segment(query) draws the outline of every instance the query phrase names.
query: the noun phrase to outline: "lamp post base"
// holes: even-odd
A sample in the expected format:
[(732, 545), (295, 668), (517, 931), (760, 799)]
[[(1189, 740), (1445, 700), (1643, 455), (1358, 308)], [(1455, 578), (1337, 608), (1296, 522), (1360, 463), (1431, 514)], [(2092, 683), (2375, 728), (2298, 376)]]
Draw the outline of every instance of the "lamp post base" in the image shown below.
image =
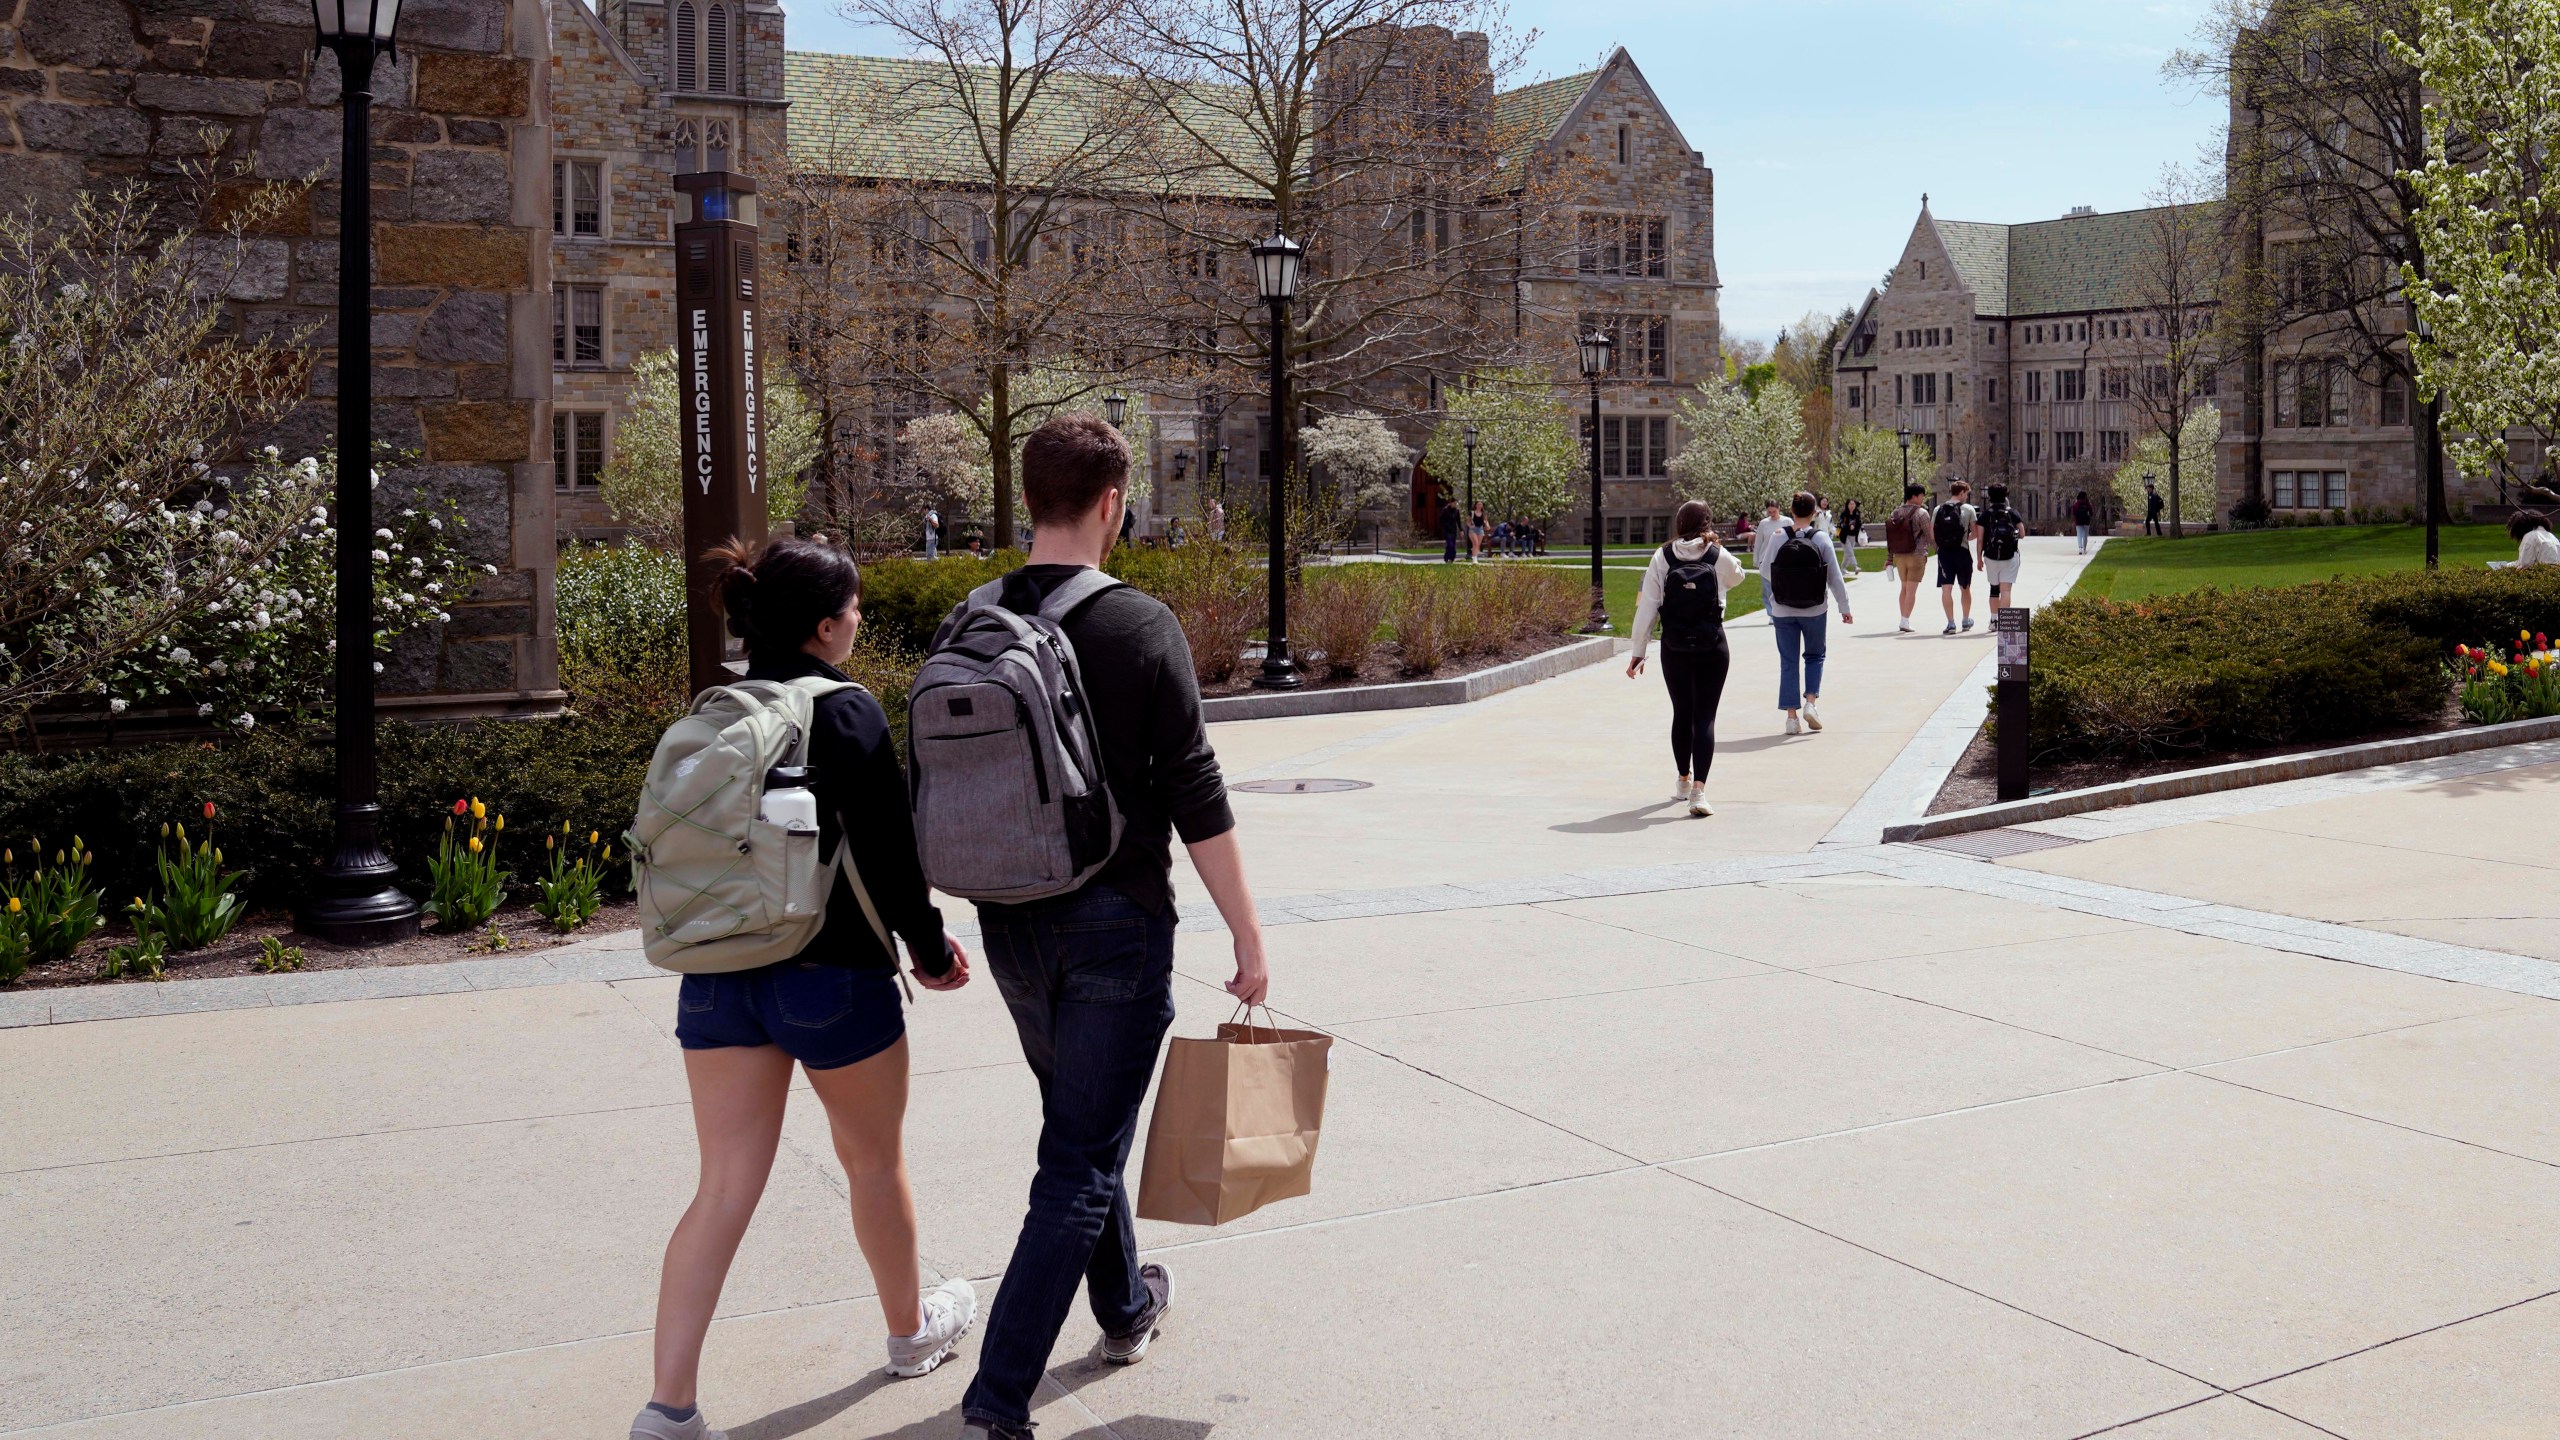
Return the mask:
[(389, 944), (417, 937), (421, 928), (421, 913), (416, 901), (395, 887), (365, 888), (373, 882), (365, 881), (353, 892), (317, 897), (296, 914), (297, 929), (336, 946), (362, 948)]
[(1603, 591), (1595, 585), (1590, 613), (1581, 633), (1594, 635), (1609, 633), (1611, 623), (1606, 607)]
[(1260, 671), (1251, 682), (1254, 688), (1270, 690), (1294, 690), (1303, 687), (1304, 678), (1292, 661), (1286, 658), (1266, 659)]

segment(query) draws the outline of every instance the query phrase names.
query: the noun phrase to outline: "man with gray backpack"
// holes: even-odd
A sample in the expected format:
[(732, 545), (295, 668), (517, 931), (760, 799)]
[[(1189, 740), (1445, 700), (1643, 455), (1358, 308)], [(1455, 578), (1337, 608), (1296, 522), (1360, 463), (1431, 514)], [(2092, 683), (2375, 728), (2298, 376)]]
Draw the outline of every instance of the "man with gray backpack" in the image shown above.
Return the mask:
[(1102, 1332), (1102, 1359), (1120, 1365), (1142, 1360), (1174, 1295), (1166, 1266), (1139, 1263), (1124, 1170), (1161, 1042), (1173, 1016), (1171, 838), (1178, 833), (1234, 940), (1234, 996), (1258, 1004), (1268, 990), (1261, 937), (1217, 760), (1207, 740), (1187, 641), (1165, 605), (1100, 573), (1124, 513), (1130, 458), (1124, 439), (1098, 417), (1070, 412), (1045, 422), (1025, 443), (1020, 474), (1036, 533), (1026, 566), (973, 592), (945, 621), (910, 693), (910, 755), (919, 856), (934, 887), (977, 902), (985, 952), (1043, 1096), (1043, 1125), (1026, 1218), (987, 1321), (979, 1371), (963, 1398), (965, 1433), (1000, 1440), (1030, 1436), (1029, 1408), (1080, 1282)]

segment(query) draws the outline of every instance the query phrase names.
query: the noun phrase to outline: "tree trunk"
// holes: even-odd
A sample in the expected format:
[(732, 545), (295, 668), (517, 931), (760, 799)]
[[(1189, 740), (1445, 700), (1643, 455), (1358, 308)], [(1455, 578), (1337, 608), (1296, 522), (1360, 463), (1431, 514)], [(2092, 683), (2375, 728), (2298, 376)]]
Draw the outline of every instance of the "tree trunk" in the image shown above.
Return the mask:
[(993, 549), (1006, 549), (1014, 544), (1014, 505), (1011, 442), (1014, 418), (1010, 406), (1009, 368), (1000, 362), (990, 368), (987, 418), (992, 481)]

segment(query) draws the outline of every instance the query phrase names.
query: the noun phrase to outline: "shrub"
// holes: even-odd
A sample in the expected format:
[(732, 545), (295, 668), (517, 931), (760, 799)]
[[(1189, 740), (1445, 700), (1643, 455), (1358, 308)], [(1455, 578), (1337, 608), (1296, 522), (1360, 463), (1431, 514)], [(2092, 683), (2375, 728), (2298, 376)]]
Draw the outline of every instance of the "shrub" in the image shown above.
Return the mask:
[(1451, 659), (1449, 628), (1452, 589), (1435, 571), (1416, 567), (1399, 577), (1389, 612), (1389, 623), (1394, 633), (1402, 670), (1409, 675), (1429, 675)]
[(679, 555), (636, 545), (572, 545), (561, 555), (556, 578), (556, 620), (561, 683), (581, 709), (595, 710), (630, 705), (666, 710), (685, 703), (687, 682), (686, 602), (683, 569)]
[(1395, 575), (1385, 566), (1366, 564), (1315, 568), (1308, 573), (1301, 595), (1293, 604), (1303, 653), (1322, 660), (1324, 674), (1346, 677), (1356, 674), (1371, 653), (1385, 622), (1395, 591)]
[(863, 634), (888, 649), (924, 653), (944, 618), (972, 589), (1023, 564), (1022, 553), (1008, 550), (983, 559), (948, 554), (932, 561), (901, 556), (872, 562), (863, 567)]
[(1241, 664), (1243, 648), (1266, 619), (1265, 569), (1246, 553), (1230, 547), (1204, 544), (1159, 552), (1167, 558), (1155, 582), (1165, 587), (1155, 593), (1173, 611), (1187, 638), (1196, 677), (1202, 685), (1224, 684)]
[(2393, 572), (2292, 587), (2197, 591), (2127, 604), (2094, 598), (2071, 598), (2038, 612), (2030, 684), (2033, 748), (2039, 757), (2113, 756), (2139, 758), (2172, 752), (2340, 740), (2420, 723), (2440, 712), (2451, 687), (2443, 663), (2457, 644), (2525, 632), (2560, 632), (2560, 572)]

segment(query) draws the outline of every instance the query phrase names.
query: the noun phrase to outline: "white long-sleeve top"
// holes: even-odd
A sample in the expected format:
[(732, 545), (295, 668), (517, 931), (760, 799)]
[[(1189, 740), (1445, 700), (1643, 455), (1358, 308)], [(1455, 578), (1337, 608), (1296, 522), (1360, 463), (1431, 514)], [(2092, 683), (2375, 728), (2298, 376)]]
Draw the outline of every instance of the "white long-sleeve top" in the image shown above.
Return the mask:
[(1777, 604), (1766, 592), (1768, 565), (1791, 533), (1803, 533), (1821, 554), (1825, 567), (1825, 578), (1831, 596), (1841, 611), (1847, 613), (1850, 607), (1836, 550), (1831, 537), (1820, 529), (1809, 526), (1801, 532), (1785, 527), (1762, 534), (1755, 544), (1754, 569), (1763, 577), (1764, 609), (1773, 617), (1810, 617), (1823, 615), (1827, 609), (1823, 605), (1801, 608)]
[(2516, 564), (2518, 568), (2553, 565), (2560, 565), (2560, 536), (2547, 528), (2538, 528), (2527, 533), (2522, 539)]
[[(1643, 577), (1631, 630), (1634, 659), (1645, 657), (1660, 610), (1669, 566), (1664, 549), (1655, 549)], [(1719, 607), (1743, 577), (1743, 568), (1730, 549), (1719, 546), (1715, 569)], [(1668, 550), (1685, 562), (1699, 560), (1713, 540), (1703, 535), (1694, 539), (1671, 541)]]

